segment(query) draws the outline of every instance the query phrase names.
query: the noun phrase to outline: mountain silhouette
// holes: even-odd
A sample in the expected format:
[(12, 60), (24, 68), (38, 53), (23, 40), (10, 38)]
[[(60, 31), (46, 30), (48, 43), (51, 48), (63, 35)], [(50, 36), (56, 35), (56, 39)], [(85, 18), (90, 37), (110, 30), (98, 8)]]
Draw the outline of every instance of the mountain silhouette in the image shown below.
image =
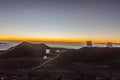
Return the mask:
[(26, 42), (23, 42), (18, 45), (9, 49), (3, 54), (0, 56), (0, 58), (12, 58), (25, 57), (43, 57), (45, 54), (45, 50), (50, 47), (46, 46), (48, 45), (42, 44), (34, 44)]
[(43, 66), (45, 68), (58, 68), (56, 69), (60, 68), (60, 69), (64, 68), (68, 69), (69, 68), (73, 68), (73, 65), (75, 70), (75, 66), (77, 66), (81, 64), (85, 64), (96, 65), (120, 65), (120, 48), (104, 48), (90, 47), (91, 48), (87, 47), (85, 47), (77, 50), (66, 51), (68, 52), (63, 53), (57, 58), (53, 61), (52, 61), (49, 63)]

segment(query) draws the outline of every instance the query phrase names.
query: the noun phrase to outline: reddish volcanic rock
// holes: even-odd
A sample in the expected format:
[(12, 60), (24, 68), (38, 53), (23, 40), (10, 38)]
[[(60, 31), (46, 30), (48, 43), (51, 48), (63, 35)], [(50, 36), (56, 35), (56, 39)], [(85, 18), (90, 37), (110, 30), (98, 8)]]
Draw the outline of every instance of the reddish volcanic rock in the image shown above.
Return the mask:
[(63, 53), (58, 57), (56, 59), (45, 65), (42, 67), (44, 68), (46, 67), (50, 69), (53, 68), (51, 69), (55, 68), (53, 69), (58, 68), (56, 69), (61, 68), (59, 69), (67, 68), (65, 69), (71, 68), (75, 69), (75, 68), (77, 65), (79, 69), (81, 65), (81, 64), (92, 65), (120, 65), (120, 48), (102, 48), (92, 47), (88, 48), (90, 47), (84, 47), (86, 48), (82, 48), (78, 50), (74, 50), (68, 51), (64, 53)]
[(43, 57), (45, 53), (45, 50), (50, 47), (46, 46), (48, 45), (42, 44), (34, 44), (26, 42), (22, 42), (22, 43), (12, 48), (8, 49), (5, 53), (0, 56), (0, 58), (11, 58), (24, 57)]

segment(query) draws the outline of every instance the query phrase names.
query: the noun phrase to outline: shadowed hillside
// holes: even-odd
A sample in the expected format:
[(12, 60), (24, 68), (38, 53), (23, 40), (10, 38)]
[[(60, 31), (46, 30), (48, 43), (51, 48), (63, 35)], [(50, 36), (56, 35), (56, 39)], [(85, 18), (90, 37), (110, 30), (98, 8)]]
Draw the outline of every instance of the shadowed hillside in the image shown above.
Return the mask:
[(79, 66), (78, 67), (83, 64), (88, 65), (110, 65), (114, 66), (112, 65), (118, 65), (119, 67), (120, 63), (120, 48), (101, 48), (93, 47), (89, 48), (85, 47), (86, 48), (82, 48), (78, 50), (74, 50), (68, 51), (62, 54), (57, 58), (53, 61), (52, 61), (48, 64), (43, 67), (46, 68), (54, 68), (52, 69), (57, 68), (55, 69), (60, 68), (60, 69), (64, 68), (68, 68), (66, 69), (70, 68), (73, 68), (73, 65), (75, 69), (75, 66)]
[(45, 50), (50, 47), (46, 46), (48, 45), (42, 44), (34, 44), (26, 42), (24, 42), (14, 47), (7, 50), (4, 54), (0, 56), (0, 58), (11, 58), (24, 57), (43, 57), (45, 53)]
[(9, 49), (2, 54), (0, 56), (0, 68), (12, 69), (29, 68), (39, 65), (45, 61), (44, 59), (43, 61), (43, 57), (45, 54), (45, 50), (50, 47), (46, 46), (48, 45), (42, 44), (34, 44), (26, 42), (22, 42), (22, 43), (16, 46)]
[(4, 50), (0, 50), (0, 55), (2, 55), (5, 51)]

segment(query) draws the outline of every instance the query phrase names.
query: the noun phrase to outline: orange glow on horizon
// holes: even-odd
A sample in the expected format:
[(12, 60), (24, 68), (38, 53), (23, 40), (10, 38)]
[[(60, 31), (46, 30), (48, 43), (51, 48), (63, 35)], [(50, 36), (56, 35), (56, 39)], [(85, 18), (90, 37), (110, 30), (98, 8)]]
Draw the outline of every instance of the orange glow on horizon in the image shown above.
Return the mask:
[(120, 43), (120, 41), (118, 40), (114, 40), (104, 39), (106, 40), (102, 39), (76, 39), (68, 38), (70, 39), (66, 38), (68, 39), (64, 38), (33, 38), (19, 37), (10, 37), (0, 36), (0, 40), (7, 40), (20, 41), (30, 41), (43, 42), (85, 42), (89, 40), (93, 41), (94, 42), (99, 43), (103, 42), (104, 43), (109, 42)]

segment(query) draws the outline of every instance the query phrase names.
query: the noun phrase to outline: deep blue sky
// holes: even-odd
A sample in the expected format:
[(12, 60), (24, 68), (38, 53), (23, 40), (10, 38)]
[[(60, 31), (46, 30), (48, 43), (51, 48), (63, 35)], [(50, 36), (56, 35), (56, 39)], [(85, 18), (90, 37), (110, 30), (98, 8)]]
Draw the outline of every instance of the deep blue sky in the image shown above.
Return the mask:
[(120, 42), (120, 0), (0, 0), (0, 35), (1, 39), (5, 39), (16, 38), (20, 37), (21, 38), (26, 38), (39, 39), (55, 39), (64, 40), (62, 39), (71, 40), (83, 40), (104, 41)]

